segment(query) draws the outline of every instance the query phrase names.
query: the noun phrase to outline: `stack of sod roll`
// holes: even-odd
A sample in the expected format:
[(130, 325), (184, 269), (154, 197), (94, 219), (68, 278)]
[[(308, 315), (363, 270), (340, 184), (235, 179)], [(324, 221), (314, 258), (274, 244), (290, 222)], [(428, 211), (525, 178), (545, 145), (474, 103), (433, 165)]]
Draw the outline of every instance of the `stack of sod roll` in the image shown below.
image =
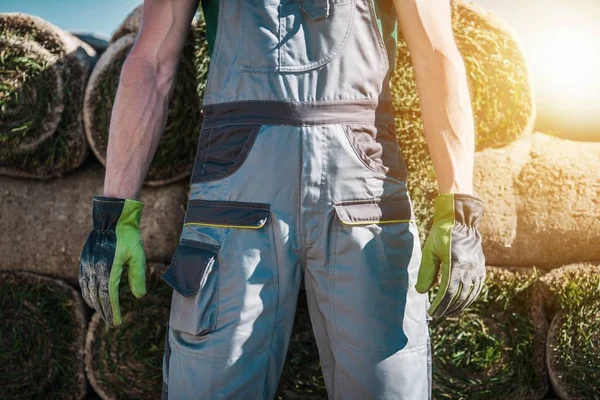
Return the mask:
[(78, 167), (86, 157), (88, 149), (83, 132), (81, 113), (85, 83), (89, 72), (90, 63), (95, 55), (95, 51), (82, 41), (39, 18), (24, 14), (9, 13), (0, 15), (0, 174), (36, 178), (46, 178), (55, 177)]
[[(194, 21), (179, 64), (175, 86), (169, 106), (168, 118), (155, 155), (153, 159), (145, 181), (147, 185), (158, 186), (184, 179), (190, 174), (196, 150), (196, 142), (200, 131), (202, 120), (200, 107), (203, 88), (199, 81), (205, 82), (208, 64), (207, 59), (208, 55), (203, 22)], [(92, 150), (101, 163), (105, 164), (112, 109), (122, 66), (135, 41), (141, 18), (141, 6), (131, 14), (114, 34), (110, 45), (97, 62), (88, 83), (85, 96), (84, 117), (86, 134)], [(201, 61), (197, 55), (203, 55)]]
[(83, 350), (85, 330), (85, 320), (83, 300), (75, 289), (61, 281), (25, 272), (0, 272), (0, 399), (83, 399), (86, 393), (86, 383), (83, 365)]

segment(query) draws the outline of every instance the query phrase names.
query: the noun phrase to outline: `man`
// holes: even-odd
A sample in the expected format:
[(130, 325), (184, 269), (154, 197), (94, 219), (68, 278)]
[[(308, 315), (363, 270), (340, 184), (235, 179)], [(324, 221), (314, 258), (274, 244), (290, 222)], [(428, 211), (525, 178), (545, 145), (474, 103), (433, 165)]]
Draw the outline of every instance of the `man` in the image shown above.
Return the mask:
[[(464, 65), (452, 37), (449, 0), (269, 0), (211, 0), (203, 3), (211, 61), (203, 105), (204, 118), (191, 180), (191, 192), (179, 245), (163, 279), (174, 288), (163, 362), (164, 399), (273, 399), (289, 342), (300, 283), (304, 279), (310, 314), (330, 399), (427, 399), (431, 392), (430, 352), (427, 319), (457, 314), (477, 297), (486, 273), (478, 228), (483, 206), (472, 190), (474, 128)], [(123, 266), (128, 265), (130, 289), (137, 298), (145, 294), (145, 258), (139, 232), (142, 205), (136, 199), (167, 118), (167, 109), (182, 46), (198, 4), (195, 0), (145, 0), (140, 34), (123, 67), (111, 122), (104, 193), (93, 200), (94, 227), (83, 250), (80, 269), (80, 282), (85, 300), (113, 326), (121, 323), (117, 291)], [(441, 193), (436, 200), (433, 225), (422, 252), (406, 183), (406, 167), (395, 135), (389, 81), (395, 61), (396, 21), (407, 41), (415, 71), (425, 130)], [(426, 294), (440, 274), (440, 288), (430, 306)]]

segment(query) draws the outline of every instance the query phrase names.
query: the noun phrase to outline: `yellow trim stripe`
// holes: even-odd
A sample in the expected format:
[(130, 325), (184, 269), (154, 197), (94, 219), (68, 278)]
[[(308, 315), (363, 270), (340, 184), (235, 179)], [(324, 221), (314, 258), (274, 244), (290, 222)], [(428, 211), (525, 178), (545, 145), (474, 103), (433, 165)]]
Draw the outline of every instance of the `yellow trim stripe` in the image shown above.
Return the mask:
[(250, 229), (259, 229), (261, 228), (266, 224), (264, 223), (258, 226), (243, 226), (235, 225), (217, 224), (199, 223), (193, 222), (189, 222), (191, 223), (185, 223), (184, 226), (205, 226), (210, 227), (229, 228)]
[(393, 223), (410, 222), (414, 222), (416, 221), (412, 219), (404, 220), (400, 220), (380, 221), (371, 221), (351, 222), (347, 222), (340, 219), (341, 223), (345, 225), (363, 225), (376, 223), (377, 224), (388, 224)]

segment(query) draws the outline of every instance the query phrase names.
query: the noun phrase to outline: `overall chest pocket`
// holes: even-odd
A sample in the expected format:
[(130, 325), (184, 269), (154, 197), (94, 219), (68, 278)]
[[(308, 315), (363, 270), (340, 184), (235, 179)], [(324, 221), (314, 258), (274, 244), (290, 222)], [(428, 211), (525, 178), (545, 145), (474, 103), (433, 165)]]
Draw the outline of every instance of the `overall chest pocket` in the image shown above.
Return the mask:
[(265, 72), (301, 72), (317, 68), (329, 62), (339, 55), (347, 42), (352, 30), (355, 11), (355, 0), (249, 0), (242, 2), (241, 42), (241, 68), (246, 71)]

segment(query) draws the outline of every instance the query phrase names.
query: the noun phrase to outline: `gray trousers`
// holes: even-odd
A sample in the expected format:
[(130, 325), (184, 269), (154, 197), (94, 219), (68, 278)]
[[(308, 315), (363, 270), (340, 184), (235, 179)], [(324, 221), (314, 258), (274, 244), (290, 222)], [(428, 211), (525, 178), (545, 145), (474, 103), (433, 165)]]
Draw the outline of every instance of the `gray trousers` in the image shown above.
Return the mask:
[(363, 125), (334, 124), (307, 126), (249, 124), (207, 128), (201, 135), (181, 240), (164, 279), (174, 287), (164, 363), (165, 397), (171, 399), (271, 399), (275, 396), (290, 337), (301, 280), (304, 277), (309, 310), (330, 399), (427, 399), (430, 391), (429, 340), (426, 317), (427, 299), (414, 290), (421, 253), (411, 202), (406, 187), (406, 171), (391, 124)]

